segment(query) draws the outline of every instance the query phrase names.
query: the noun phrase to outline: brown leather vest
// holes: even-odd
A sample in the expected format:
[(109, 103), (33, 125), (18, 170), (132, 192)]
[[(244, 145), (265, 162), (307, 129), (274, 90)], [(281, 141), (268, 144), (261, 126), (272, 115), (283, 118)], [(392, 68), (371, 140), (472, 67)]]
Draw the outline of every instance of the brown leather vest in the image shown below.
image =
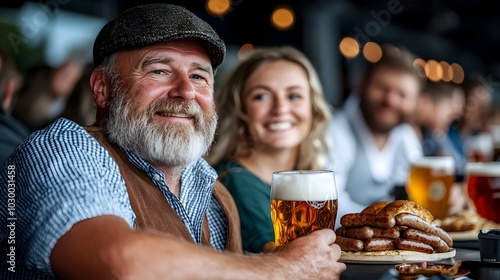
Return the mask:
[[(108, 137), (104, 133), (101, 128), (94, 126), (87, 126), (85, 128), (89, 134), (93, 136), (111, 155), (119, 167), (121, 175), (124, 179), (128, 193), (132, 209), (136, 215), (136, 222), (137, 228), (142, 229), (154, 230), (174, 235), (189, 241), (194, 242), (187, 228), (181, 219), (167, 201), (161, 191), (146, 174), (129, 161), (125, 154), (119, 147), (109, 141)], [(240, 229), (240, 221), (236, 206), (232, 197), (225, 187), (217, 180), (214, 185), (213, 194), (224, 211), (228, 221), (228, 233), (226, 241), (226, 250), (238, 252), (242, 252), (242, 245)], [(210, 233), (206, 216), (205, 214), (202, 232), (202, 244), (210, 247)]]

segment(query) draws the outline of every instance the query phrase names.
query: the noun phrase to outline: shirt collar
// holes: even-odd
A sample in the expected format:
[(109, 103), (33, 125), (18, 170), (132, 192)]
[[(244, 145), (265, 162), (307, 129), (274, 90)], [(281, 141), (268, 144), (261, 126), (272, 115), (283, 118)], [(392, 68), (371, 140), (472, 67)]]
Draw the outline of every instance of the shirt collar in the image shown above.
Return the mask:
[(389, 132), (389, 136), (386, 144), (382, 149), (378, 149), (375, 144), (361, 112), (359, 99), (358, 95), (354, 95), (347, 105), (346, 108), (346, 115), (350, 120), (356, 133), (359, 137), (358, 138), (364, 148), (363, 150), (368, 160), (368, 165), (373, 175), (374, 180), (380, 182), (388, 180), (391, 176), (393, 171), (394, 155), (399, 144), (401, 136), (398, 127), (396, 127)]

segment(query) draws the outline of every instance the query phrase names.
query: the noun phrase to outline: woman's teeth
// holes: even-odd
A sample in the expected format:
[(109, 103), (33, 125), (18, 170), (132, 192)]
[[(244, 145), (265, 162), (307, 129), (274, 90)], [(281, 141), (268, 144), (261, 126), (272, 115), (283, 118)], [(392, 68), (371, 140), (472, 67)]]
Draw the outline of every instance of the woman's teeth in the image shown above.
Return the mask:
[(274, 123), (269, 125), (269, 129), (273, 130), (274, 131), (279, 131), (289, 129), (293, 126), (292, 125), (290, 122), (281, 122), (279, 123)]

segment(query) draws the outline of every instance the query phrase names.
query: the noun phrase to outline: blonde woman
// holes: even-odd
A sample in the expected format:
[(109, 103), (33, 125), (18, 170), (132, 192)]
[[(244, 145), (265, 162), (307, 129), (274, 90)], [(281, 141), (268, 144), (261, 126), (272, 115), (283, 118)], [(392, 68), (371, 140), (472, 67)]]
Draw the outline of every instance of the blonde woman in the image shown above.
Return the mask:
[(329, 140), (328, 126), (330, 115), (330, 108), (323, 95), (322, 87), (316, 72), (307, 57), (300, 51), (292, 47), (268, 47), (255, 49), (227, 75), (225, 80), (215, 95), (219, 120), (219, 124), (214, 143), (207, 158), (210, 164), (216, 168), (219, 178), (232, 194), (237, 205), (241, 220), (243, 247), (247, 252), (261, 252), (265, 243), (274, 240), (274, 236), (269, 207), (271, 178), (274, 171), (297, 169), (326, 169)]

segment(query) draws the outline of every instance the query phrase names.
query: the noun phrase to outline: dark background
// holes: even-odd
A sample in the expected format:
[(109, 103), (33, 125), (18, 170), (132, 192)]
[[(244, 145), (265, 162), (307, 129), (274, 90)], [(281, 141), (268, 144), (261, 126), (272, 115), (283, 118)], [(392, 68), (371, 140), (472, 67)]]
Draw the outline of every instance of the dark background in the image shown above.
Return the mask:
[[(334, 0), (298, 0), (284, 1), (268, 0), (264, 1), (244, 0), (233, 1), (230, 11), (222, 17), (214, 17), (205, 10), (205, 0), (189, 1), (141, 1), (53, 0), (49, 1), (12, 1), (0, 4), (0, 9), (5, 9), (0, 15), (0, 21), (4, 21), (7, 13), (12, 13), (28, 2), (50, 8), (49, 20), (65, 11), (86, 15), (106, 21), (111, 19), (129, 7), (144, 3), (165, 2), (178, 4), (186, 7), (211, 24), (228, 45), (228, 61), (231, 61), (231, 53), (245, 43), (250, 43), (256, 46), (271, 45), (293, 45), (304, 51), (316, 66), (328, 97), (333, 104), (337, 104), (342, 93), (350, 90), (362, 58), (350, 60), (341, 57), (338, 48), (338, 43), (343, 36), (357, 36), (362, 44), (368, 39), (380, 44), (390, 43), (406, 48), (425, 60), (432, 59), (461, 64), (467, 77), (482, 78), (496, 89), (500, 87), (500, 12), (492, 6), (493, 2), (467, 0), (462, 1), (442, 0), (438, 1), (424, 0), (377, 0), (373, 1), (363, 0), (350, 1)], [(292, 7), (296, 14), (296, 22), (292, 29), (285, 31), (277, 31), (270, 24), (269, 17), (273, 9), (280, 4), (286, 4)], [(43, 55), (33, 56), (36, 50), (18, 58), (21, 60), (30, 58), (26, 65), (32, 64), (39, 60), (43, 61)], [(3, 34), (0, 42), (13, 44)], [(390, 7), (398, 7), (398, 13), (390, 13)], [(87, 25), (83, 24), (78, 28), (85, 29)]]

